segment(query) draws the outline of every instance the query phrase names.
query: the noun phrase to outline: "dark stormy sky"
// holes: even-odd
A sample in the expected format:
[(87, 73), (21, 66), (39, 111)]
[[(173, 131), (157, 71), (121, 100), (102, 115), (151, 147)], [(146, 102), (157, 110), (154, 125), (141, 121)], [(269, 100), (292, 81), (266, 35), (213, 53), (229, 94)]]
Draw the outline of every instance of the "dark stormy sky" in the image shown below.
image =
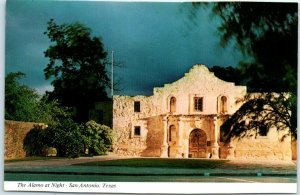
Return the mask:
[(153, 87), (161, 86), (165, 83), (173, 82), (181, 77), (195, 64), (204, 64), (210, 67), (214, 65), (225, 66), (236, 66), (241, 58), (241, 54), (231, 46), (222, 49), (219, 44), (219, 37), (217, 33), (217, 26), (219, 21), (215, 18), (210, 17), (210, 11), (199, 9), (197, 16), (197, 25), (193, 24), (189, 18), (188, 4), (184, 3), (124, 2), (83, 2), (69, 1), (65, 2), (59, 1), (30, 1), (8, 0), (6, 4), (6, 21), (5, 74), (10, 72), (21, 71), (26, 74), (26, 78), (20, 81), (42, 94), (46, 90), (52, 90), (49, 80), (45, 80), (43, 70), (48, 62), (43, 53), (50, 44), (48, 39), (43, 33), (46, 29), (48, 20), (52, 18), (59, 24), (79, 22), (92, 29), (93, 36), (100, 36), (108, 53), (114, 51), (116, 61), (122, 63), (124, 67), (116, 68), (115, 76), (122, 81), (120, 87), (124, 90), (114, 93), (125, 95), (151, 95)]

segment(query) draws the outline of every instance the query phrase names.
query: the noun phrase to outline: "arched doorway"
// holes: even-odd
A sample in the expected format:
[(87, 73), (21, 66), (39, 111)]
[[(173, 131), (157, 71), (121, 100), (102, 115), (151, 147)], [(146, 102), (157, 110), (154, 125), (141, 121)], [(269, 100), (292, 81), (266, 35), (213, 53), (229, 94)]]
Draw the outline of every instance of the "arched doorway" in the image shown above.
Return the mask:
[(207, 137), (206, 133), (202, 130), (198, 129), (194, 129), (190, 134), (189, 139), (189, 157), (194, 158), (206, 158), (207, 156)]

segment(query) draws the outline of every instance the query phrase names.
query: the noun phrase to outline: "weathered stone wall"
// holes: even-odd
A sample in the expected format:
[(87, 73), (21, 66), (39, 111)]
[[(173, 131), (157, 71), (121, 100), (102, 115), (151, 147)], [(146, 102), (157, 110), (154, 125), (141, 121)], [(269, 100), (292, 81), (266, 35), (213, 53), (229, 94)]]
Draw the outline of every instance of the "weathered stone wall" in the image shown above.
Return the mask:
[(297, 160), (297, 140), (292, 140), (292, 160)]
[[(245, 137), (235, 138), (232, 142), (233, 149), (234, 153), (234, 159), (246, 159), (267, 160), (265, 159), (274, 160), (292, 160), (292, 150), (293, 148), (291, 138), (287, 130), (278, 132), (275, 127), (271, 128), (266, 136), (255, 135), (255, 132), (250, 132), (245, 135)], [(228, 157), (229, 148), (229, 144), (230, 143), (226, 144), (222, 142), (218, 145), (220, 145), (220, 158), (225, 159), (229, 158)]]
[[(151, 98), (143, 96), (137, 96), (133, 97), (127, 96), (114, 96), (113, 101), (114, 99), (113, 106), (113, 129), (116, 136), (117, 143), (114, 147), (114, 152), (120, 155), (140, 156), (142, 152), (146, 149), (146, 140), (148, 132), (147, 122), (146, 118), (152, 115), (153, 109)], [(140, 101), (140, 112), (134, 112), (134, 101)], [(141, 133), (138, 137), (134, 135), (134, 126), (140, 126)]]
[(22, 158), (26, 157), (26, 153), (23, 148), (24, 139), (29, 131), (35, 127), (33, 126), (37, 125), (37, 123), (29, 122), (25, 122), (13, 121), (5, 120), (4, 144), (5, 149), (4, 154), (4, 159), (13, 159)]
[(291, 136), (285, 133), (289, 131), (283, 132), (279, 132), (274, 128), (270, 128), (269, 132), (268, 132), (267, 136), (256, 136), (258, 137), (253, 136), (250, 138), (245, 138), (238, 140), (237, 138), (234, 142), (235, 150), (235, 158), (240, 159), (263, 159), (286, 160), (292, 160), (292, 153)]
[[(156, 156), (183, 157), (187, 158), (189, 154), (189, 136), (194, 129), (200, 129), (204, 131), (207, 137), (207, 155), (218, 153), (221, 158), (228, 158), (229, 148), (220, 141), (220, 127), (224, 121), (239, 109), (243, 102), (241, 101), (247, 93), (245, 86), (236, 86), (232, 83), (223, 81), (218, 78), (203, 65), (195, 65), (184, 77), (172, 83), (163, 85), (165, 87), (158, 87), (153, 90), (154, 95), (149, 97), (143, 96), (137, 96), (133, 97), (125, 96), (114, 96), (113, 101), (113, 128), (117, 137), (117, 144), (114, 152), (122, 155), (145, 156)], [(276, 130), (271, 130), (267, 137), (249, 138), (234, 141), (235, 153), (235, 157), (248, 159), (252, 158), (269, 159), (291, 159), (292, 153), (290, 136), (286, 138), (281, 143), (280, 139), (283, 135), (278, 135)], [(194, 97), (202, 97), (202, 110), (195, 110)], [(168, 134), (171, 126), (176, 129), (176, 139), (169, 141)], [(134, 101), (140, 101), (141, 107), (141, 112), (134, 112)], [(141, 136), (134, 136), (134, 126), (141, 126)], [(222, 99), (226, 100), (225, 112)]]
[(228, 153), (228, 146), (226, 145), (222, 142), (220, 142), (219, 145), (220, 149), (219, 147), (219, 155), (220, 159), (227, 159)]
[[(209, 115), (218, 113), (218, 104), (220, 97), (225, 96), (227, 99), (227, 114), (233, 114), (242, 104), (236, 104), (237, 100), (238, 100), (246, 95), (246, 86), (235, 86), (234, 83), (226, 82), (216, 77), (215, 77), (213, 73), (209, 71), (207, 67), (203, 65), (194, 65), (190, 71), (186, 73), (184, 77), (174, 82), (169, 84), (165, 84), (164, 87), (160, 87), (154, 88), (154, 93), (153, 97), (154, 101), (154, 105), (161, 108), (161, 114), (170, 112), (170, 106), (169, 102), (171, 97), (176, 97), (176, 104), (177, 108), (175, 114), (198, 114)], [(194, 97), (203, 97), (203, 111), (199, 112), (194, 110)]]
[[(220, 99), (224, 95), (227, 99), (227, 113), (234, 113), (239, 106), (236, 101), (246, 94), (246, 87), (242, 86), (236, 86), (232, 83), (223, 81), (214, 76), (204, 65), (195, 65), (184, 77), (172, 83), (159, 88), (154, 88), (154, 95), (149, 97), (141, 96), (130, 97), (128, 96), (114, 96), (113, 101), (113, 128), (117, 137), (118, 143), (115, 150), (118, 154), (127, 155), (137, 155), (141, 154), (141, 150), (148, 149), (143, 152), (143, 156), (152, 154), (158, 157), (161, 144), (159, 140), (154, 141), (149, 139), (158, 139), (157, 134), (164, 136), (164, 128), (169, 129), (170, 125), (174, 125), (177, 131), (177, 140), (167, 144), (170, 156), (175, 156), (188, 155), (188, 146), (189, 134), (193, 129), (198, 128), (206, 132), (208, 141), (215, 139), (213, 132), (214, 130), (213, 121), (206, 119), (196, 119), (198, 114), (202, 116), (215, 114), (219, 113)], [(194, 97), (203, 97), (203, 111), (194, 111)], [(190, 115), (189, 123), (179, 123), (176, 117), (180, 115)], [(141, 136), (137, 137), (132, 136), (134, 126), (141, 126)], [(134, 101), (140, 101), (141, 107), (141, 112), (134, 112)], [(176, 109), (171, 114), (170, 101), (172, 97), (176, 99), (175, 105)], [(155, 118), (155, 116), (163, 116), (168, 114), (169, 118), (165, 128), (161, 117)], [(135, 150), (135, 152), (130, 152), (130, 150)], [(149, 142), (153, 145), (151, 148)]]
[(161, 147), (163, 144), (163, 138), (164, 138), (162, 129), (163, 129), (163, 120), (161, 116), (153, 116), (155, 117), (150, 117), (147, 122), (148, 132), (146, 140), (146, 149), (142, 152), (141, 156), (148, 157), (160, 157), (161, 155)]

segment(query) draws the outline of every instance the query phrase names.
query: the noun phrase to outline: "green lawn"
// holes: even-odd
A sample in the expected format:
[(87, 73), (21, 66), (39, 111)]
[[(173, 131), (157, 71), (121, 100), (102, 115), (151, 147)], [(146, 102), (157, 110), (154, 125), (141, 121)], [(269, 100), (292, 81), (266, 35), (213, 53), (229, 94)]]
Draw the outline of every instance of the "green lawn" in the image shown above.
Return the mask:
[(37, 156), (35, 157), (27, 157), (19, 159), (12, 159), (6, 160), (3, 162), (8, 163), (15, 162), (24, 161), (28, 161), (43, 160), (58, 159), (62, 159), (66, 157), (41, 157)]
[(156, 158), (134, 158), (130, 159), (112, 160), (104, 161), (90, 162), (88, 163), (76, 164), (76, 166), (114, 166), (135, 167), (160, 167), (165, 168), (163, 167), (174, 168), (214, 168), (225, 163), (226, 162), (228, 162), (228, 160), (221, 160), (199, 159), (172, 159), (164, 158), (166, 159)]

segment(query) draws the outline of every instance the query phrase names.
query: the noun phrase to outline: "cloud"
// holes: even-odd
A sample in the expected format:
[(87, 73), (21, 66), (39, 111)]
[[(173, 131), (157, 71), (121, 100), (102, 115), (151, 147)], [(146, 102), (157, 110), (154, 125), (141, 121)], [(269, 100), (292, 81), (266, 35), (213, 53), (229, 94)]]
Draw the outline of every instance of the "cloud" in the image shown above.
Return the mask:
[(199, 63), (211, 66), (216, 65), (225, 66), (229, 65), (236, 66), (241, 57), (229, 48), (219, 48), (216, 32), (216, 21), (209, 20), (208, 13), (202, 10), (198, 12), (201, 25), (187, 28), (186, 22), (188, 17), (185, 13), (180, 12), (181, 3), (154, 3), (86, 2), (64, 1), (7, 1), (6, 48), (6, 73), (13, 71), (23, 71), (28, 77), (22, 81), (31, 87), (37, 88), (41, 92), (51, 85), (44, 78), (43, 70), (49, 61), (44, 57), (43, 52), (51, 43), (43, 33), (46, 29), (48, 20), (53, 17), (58, 24), (64, 23), (79, 22), (92, 29), (93, 36), (101, 36), (106, 50), (115, 50), (115, 60), (123, 63), (126, 67), (115, 71), (117, 77), (121, 78), (123, 91), (121, 93), (126, 95), (151, 94), (154, 86), (161, 86), (167, 82), (173, 82), (182, 76), (193, 65)]

